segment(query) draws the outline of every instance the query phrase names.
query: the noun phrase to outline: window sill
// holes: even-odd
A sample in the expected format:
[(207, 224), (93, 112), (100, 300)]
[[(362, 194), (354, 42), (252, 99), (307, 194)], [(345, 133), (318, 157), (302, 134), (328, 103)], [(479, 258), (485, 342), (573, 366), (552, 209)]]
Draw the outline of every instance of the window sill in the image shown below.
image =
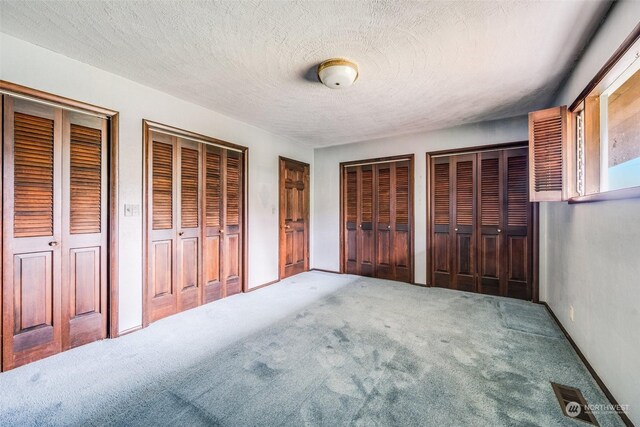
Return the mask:
[(610, 200), (616, 200), (636, 198), (640, 198), (640, 186), (634, 187), (598, 193), (570, 198), (568, 201), (569, 204), (585, 203), (605, 201)]

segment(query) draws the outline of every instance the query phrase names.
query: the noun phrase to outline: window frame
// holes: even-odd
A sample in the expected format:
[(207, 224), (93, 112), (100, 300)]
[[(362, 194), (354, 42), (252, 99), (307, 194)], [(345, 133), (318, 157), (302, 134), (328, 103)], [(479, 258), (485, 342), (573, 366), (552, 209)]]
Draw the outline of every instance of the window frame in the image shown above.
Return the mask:
[[(600, 191), (601, 171), (600, 119), (599, 96), (592, 94), (603, 86), (608, 87), (621, 76), (624, 69), (635, 61), (640, 60), (640, 22), (578, 96), (569, 108), (570, 118), (574, 131), (572, 132), (571, 155), (575, 160), (573, 166), (574, 178), (570, 184), (575, 195), (569, 198), (569, 203), (578, 203), (633, 198), (640, 198), (640, 186), (612, 190)], [(582, 124), (578, 126), (579, 117), (582, 117)], [(582, 130), (582, 135), (578, 135), (578, 130)]]

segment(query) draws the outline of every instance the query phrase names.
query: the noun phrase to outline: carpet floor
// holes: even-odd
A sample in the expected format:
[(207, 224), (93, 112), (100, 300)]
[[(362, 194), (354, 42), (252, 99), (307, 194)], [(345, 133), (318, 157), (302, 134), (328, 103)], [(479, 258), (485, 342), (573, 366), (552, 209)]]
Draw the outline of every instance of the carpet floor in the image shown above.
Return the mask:
[[(258, 291), (235, 296), (164, 319), (141, 331), (115, 339), (93, 343), (0, 375), (0, 425), (170, 425), (291, 426), (378, 425), (429, 426), (586, 425), (563, 415), (549, 382), (579, 387), (590, 404), (607, 404), (606, 398), (541, 304), (345, 275), (307, 272)], [(616, 414), (595, 413), (600, 426), (624, 425)]]

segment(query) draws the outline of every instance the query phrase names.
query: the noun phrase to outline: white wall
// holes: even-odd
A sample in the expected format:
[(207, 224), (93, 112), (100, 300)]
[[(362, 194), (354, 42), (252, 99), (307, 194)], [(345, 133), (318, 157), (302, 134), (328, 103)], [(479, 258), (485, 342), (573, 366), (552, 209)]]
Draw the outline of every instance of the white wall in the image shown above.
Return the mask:
[[(640, 424), (640, 199), (583, 204), (541, 203), (541, 297), (548, 303), (590, 363), (620, 404), (630, 404), (629, 415), (634, 424)], [(640, 2), (632, 0), (614, 4), (612, 11), (581, 59), (557, 99), (556, 105), (570, 105), (640, 20)], [(569, 318), (569, 305), (575, 308), (574, 322)]]
[(281, 155), (310, 163), (313, 161), (313, 150), (303, 144), (282, 138), (255, 127), (212, 111), (34, 45), (0, 33), (1, 69), (0, 79), (115, 110), (120, 112), (119, 193), (119, 261), (120, 272), (119, 291), (120, 295), (119, 328), (123, 331), (140, 325), (142, 313), (142, 217), (123, 217), (124, 204), (142, 204), (142, 118), (185, 129), (249, 147), (249, 212), (249, 272), (248, 283), (250, 288), (278, 278), (278, 156)]
[(527, 117), (514, 118), (468, 125), (426, 133), (407, 135), (358, 143), (315, 149), (313, 182), (315, 198), (311, 265), (316, 268), (339, 271), (339, 198), (339, 166), (341, 162), (397, 155), (415, 154), (414, 206), (415, 230), (415, 283), (426, 284), (426, 152), (483, 145), (523, 141), (528, 139)]

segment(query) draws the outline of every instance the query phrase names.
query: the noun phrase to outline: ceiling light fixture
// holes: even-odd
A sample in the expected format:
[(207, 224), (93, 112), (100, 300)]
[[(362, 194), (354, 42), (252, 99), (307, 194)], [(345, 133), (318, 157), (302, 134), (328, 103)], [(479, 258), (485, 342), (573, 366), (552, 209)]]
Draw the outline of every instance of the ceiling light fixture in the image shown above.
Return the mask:
[(351, 86), (358, 77), (359, 75), (357, 64), (347, 60), (339, 58), (334, 58), (322, 62), (318, 67), (317, 71), (318, 79), (326, 86), (333, 89), (339, 89)]

